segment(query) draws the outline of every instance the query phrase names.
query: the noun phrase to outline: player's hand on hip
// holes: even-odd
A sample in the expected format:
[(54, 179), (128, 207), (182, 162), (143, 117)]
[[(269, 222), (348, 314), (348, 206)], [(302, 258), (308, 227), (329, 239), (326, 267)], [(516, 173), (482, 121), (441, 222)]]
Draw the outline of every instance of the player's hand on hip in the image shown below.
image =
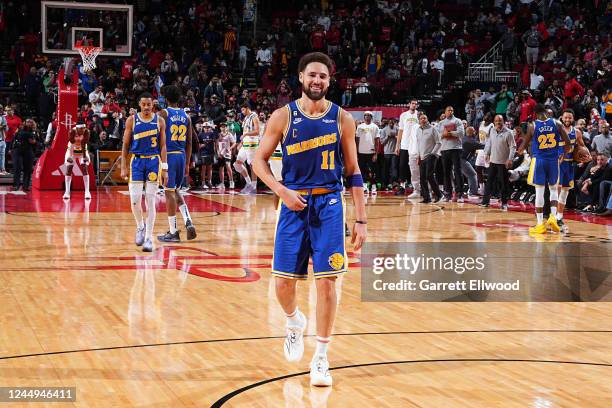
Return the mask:
[(358, 223), (355, 223), (353, 227), (351, 243), (354, 244), (354, 250), (359, 250), (362, 246), (366, 239), (367, 231), (367, 225)]
[(304, 209), (307, 205), (306, 201), (302, 195), (298, 192), (287, 188), (284, 188), (279, 194), (281, 200), (290, 210), (295, 211), (300, 211)]

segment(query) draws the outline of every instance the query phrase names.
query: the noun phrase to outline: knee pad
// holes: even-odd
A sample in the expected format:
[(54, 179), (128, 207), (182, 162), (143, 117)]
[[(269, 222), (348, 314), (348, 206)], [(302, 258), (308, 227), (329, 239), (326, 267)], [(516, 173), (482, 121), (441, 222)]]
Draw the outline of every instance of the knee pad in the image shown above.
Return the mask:
[(142, 197), (143, 191), (143, 187), (142, 183), (129, 183), (129, 188), (130, 198), (132, 206), (139, 205), (140, 205)]
[(550, 201), (553, 202), (553, 201), (556, 202), (558, 201), (558, 188), (556, 184), (555, 186), (551, 186), (549, 187), (550, 191)]
[(238, 161), (237, 160), (234, 164), (234, 168), (240, 173), (246, 171), (244, 164)]
[(159, 188), (159, 184), (156, 182), (146, 182), (145, 185), (145, 192), (146, 196), (153, 195), (151, 196), (155, 197), (157, 193)]
[(544, 205), (544, 201), (545, 203), (544, 197), (545, 187), (543, 186), (536, 186), (535, 189), (536, 193), (535, 202), (535, 206), (538, 208), (542, 208)]
[(565, 205), (569, 194), (569, 188), (562, 188), (560, 194), (559, 192), (558, 202)]

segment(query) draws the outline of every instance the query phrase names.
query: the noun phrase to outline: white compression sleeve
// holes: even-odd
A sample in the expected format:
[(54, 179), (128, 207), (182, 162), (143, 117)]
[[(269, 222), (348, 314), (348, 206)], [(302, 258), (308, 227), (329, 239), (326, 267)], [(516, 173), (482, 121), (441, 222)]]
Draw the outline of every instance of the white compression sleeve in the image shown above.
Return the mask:
[(543, 186), (536, 186), (535, 189), (536, 193), (535, 204), (536, 208), (542, 208), (544, 205), (544, 197), (545, 187)]
[(141, 202), (142, 198), (143, 190), (143, 183), (129, 183), (129, 187), (131, 206), (132, 212), (134, 216), (137, 226), (140, 230), (144, 226), (142, 210)]
[(158, 182), (147, 182), (145, 188), (145, 200), (147, 212), (146, 221), (146, 230), (145, 237), (152, 240), (154, 225), (155, 225), (156, 211), (155, 205), (158, 188)]

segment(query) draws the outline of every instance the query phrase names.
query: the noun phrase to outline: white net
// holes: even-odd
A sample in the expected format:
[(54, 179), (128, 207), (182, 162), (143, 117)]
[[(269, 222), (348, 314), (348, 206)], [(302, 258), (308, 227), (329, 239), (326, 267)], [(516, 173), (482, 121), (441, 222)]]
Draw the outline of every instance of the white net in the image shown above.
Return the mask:
[(98, 55), (103, 48), (91, 46), (78, 46), (77, 49), (82, 57), (83, 65), (84, 70), (90, 71), (96, 68), (95, 60)]

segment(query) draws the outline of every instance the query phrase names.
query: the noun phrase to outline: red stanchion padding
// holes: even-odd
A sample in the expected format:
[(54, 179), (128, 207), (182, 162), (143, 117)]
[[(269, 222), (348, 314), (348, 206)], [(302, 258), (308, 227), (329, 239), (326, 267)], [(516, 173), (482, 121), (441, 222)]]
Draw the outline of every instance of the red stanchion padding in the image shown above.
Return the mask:
[[(78, 69), (74, 69), (72, 76), (72, 82), (68, 84), (64, 82), (64, 72), (63, 68), (59, 70), (58, 81), (58, 97), (57, 116), (58, 126), (51, 147), (46, 150), (37, 162), (34, 171), (32, 185), (34, 189), (45, 190), (60, 190), (64, 188), (64, 177), (66, 173), (66, 167), (64, 163), (66, 151), (68, 145), (70, 130), (77, 124), (78, 92)], [(72, 190), (84, 190), (82, 172), (79, 166), (73, 166)], [(88, 172), (90, 176), (90, 188), (95, 187), (95, 175), (93, 165), (90, 161)]]

